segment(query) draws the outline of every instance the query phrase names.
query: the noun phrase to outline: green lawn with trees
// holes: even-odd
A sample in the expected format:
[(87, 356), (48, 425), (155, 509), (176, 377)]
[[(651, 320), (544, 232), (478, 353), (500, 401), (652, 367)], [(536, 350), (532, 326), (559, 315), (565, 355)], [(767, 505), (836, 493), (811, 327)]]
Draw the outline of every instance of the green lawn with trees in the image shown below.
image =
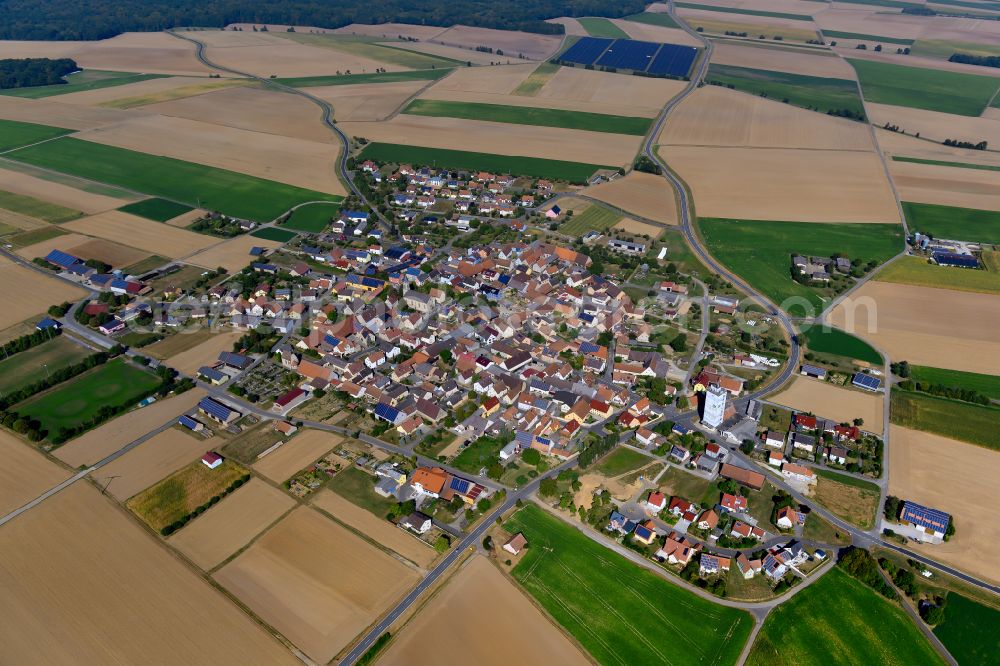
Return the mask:
[(608, 477), (616, 477), (643, 467), (656, 461), (646, 455), (625, 447), (620, 446), (602, 459), (594, 468), (595, 471)]
[(512, 572), (514, 577), (549, 614), (601, 664), (671, 663), (682, 650), (687, 662), (729, 666), (736, 663), (752, 626), (751, 616), (744, 611), (717, 605), (635, 564), (582, 534), (574, 527), (530, 504), (513, 515), (503, 526), (509, 532), (523, 532), (528, 542), (528, 548)]
[(21, 352), (11, 355), (0, 362), (0, 395), (6, 395), (36, 380), (40, 374), (43, 376), (81, 361), (92, 353), (88, 348), (74, 342), (61, 334), (51, 340)]
[(819, 289), (796, 281), (792, 277), (791, 257), (796, 254), (829, 257), (839, 253), (850, 259), (855, 267), (884, 262), (899, 252), (903, 245), (902, 227), (891, 224), (838, 224), (742, 220), (715, 218), (698, 218), (698, 227), (712, 255), (731, 270), (792, 315), (806, 314), (807, 305), (813, 308), (813, 317), (826, 305)]
[(835, 328), (814, 326), (803, 330), (802, 342), (811, 351), (847, 357), (867, 362), (876, 365), (880, 365), (884, 362), (880, 353), (873, 347), (862, 339)]
[(172, 219), (194, 209), (190, 206), (165, 199), (154, 197), (123, 206), (117, 210), (155, 221), (162, 222)]
[(711, 64), (706, 77), (706, 82), (764, 97), (808, 109), (863, 121), (866, 117), (856, 83), (850, 80), (810, 76), (727, 65)]
[(615, 24), (609, 20), (604, 18), (588, 17), (582, 17), (577, 19), (589, 36), (601, 38), (629, 39), (629, 35)]
[(846, 666), (860, 664), (878, 664), (887, 666), (940, 665), (945, 663), (903, 610), (845, 573), (838, 566), (770, 612), (747, 659), (748, 666)]
[(20, 149), (6, 155), (10, 159), (180, 202), (237, 217), (260, 221), (270, 221), (300, 202), (321, 200), (340, 201), (342, 197), (310, 190), (213, 167), (73, 138), (63, 138)]
[(937, 385), (948, 387), (960, 388), (977, 392), (993, 400), (1000, 401), (1000, 376), (968, 372), (924, 366), (910, 365), (908, 378), (924, 386)]
[(944, 621), (934, 627), (933, 631), (960, 665), (973, 664), (995, 664), (1000, 653), (1000, 610), (979, 603), (957, 593), (948, 593), (944, 610)]
[(997, 427), (1000, 422), (1000, 407), (980, 405), (925, 393), (892, 388), (890, 416), (892, 424), (933, 433), (953, 439), (1000, 451), (1000, 431)]
[(480, 470), (498, 464), (500, 450), (510, 441), (511, 437), (488, 437), (484, 436), (472, 441), (452, 460), (451, 464), (455, 467), (470, 474), (478, 474)]
[[(994, 77), (856, 59), (847, 59), (856, 71), (866, 100), (872, 102), (915, 108), (967, 116), (980, 116), (1000, 86), (1000, 80)], [(980, 140), (975, 137), (954, 137), (959, 139)]]
[(1000, 244), (1000, 212), (922, 203), (902, 202), (903, 210), (910, 230), (931, 235), (936, 238)]
[(603, 232), (616, 224), (622, 219), (621, 215), (595, 204), (589, 207), (581, 213), (570, 218), (559, 227), (559, 232), (571, 236), (582, 236), (590, 231)]
[(416, 99), (404, 108), (403, 114), (464, 119), (550, 127), (639, 136), (644, 136), (653, 119), (557, 109), (438, 100)]
[(6, 151), (67, 135), (75, 131), (70, 129), (11, 120), (0, 120), (0, 151)]
[(291, 231), (274, 227), (266, 227), (268, 228), (259, 229), (250, 233), (250, 236), (267, 240), (285, 243), (295, 238), (297, 234)]
[(395, 144), (373, 142), (368, 144), (358, 156), (358, 160), (370, 159), (382, 163), (404, 163), (450, 169), (481, 170), (539, 178), (584, 183), (597, 171), (602, 169), (617, 170), (617, 167), (529, 157), (503, 155)]
[(383, 519), (390, 513), (397, 504), (395, 501), (379, 496), (374, 490), (376, 479), (366, 472), (353, 466), (349, 466), (334, 476), (328, 484), (329, 489), (353, 503), (367, 510)]

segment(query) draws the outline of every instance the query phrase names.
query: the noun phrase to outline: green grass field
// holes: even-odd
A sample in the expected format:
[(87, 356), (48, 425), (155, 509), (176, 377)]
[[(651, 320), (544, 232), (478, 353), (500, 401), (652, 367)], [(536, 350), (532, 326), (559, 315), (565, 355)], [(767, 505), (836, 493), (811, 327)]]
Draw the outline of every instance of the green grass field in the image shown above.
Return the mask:
[(191, 206), (160, 198), (149, 198), (122, 207), (117, 210), (152, 220), (162, 222), (166, 221), (193, 210)]
[(461, 450), (450, 463), (455, 467), (471, 474), (478, 474), (481, 469), (488, 467), (497, 461), (500, 450), (507, 443), (495, 438), (485, 437), (480, 437)]
[(644, 12), (624, 17), (626, 20), (669, 28), (679, 28), (678, 24), (669, 14), (656, 12)]
[(35, 381), (43, 379), (47, 373), (53, 372), (81, 361), (92, 353), (84, 346), (77, 344), (63, 336), (58, 336), (49, 341), (0, 361), (0, 394), (7, 394)]
[(864, 108), (855, 81), (802, 75), (725, 65), (711, 64), (706, 77), (708, 83), (721, 85), (789, 104), (823, 113), (831, 112), (846, 113), (855, 118), (865, 118)]
[(951, 387), (959, 387), (976, 391), (994, 400), (1000, 401), (1000, 376), (913, 365), (911, 369), (910, 379), (921, 384), (938, 384)]
[(1000, 244), (1000, 212), (922, 203), (902, 202), (903, 210), (910, 230), (932, 235), (936, 238)]
[(557, 63), (543, 62), (537, 66), (535, 70), (512, 91), (513, 95), (533, 97), (545, 86), (558, 71), (560, 67)]
[(802, 14), (757, 10), (701, 4), (685, 2), (675, 2), (675, 7), (745, 15), (796, 20), (810, 22), (813, 20), (811, 16)]
[(294, 230), (317, 233), (323, 230), (331, 223), (331, 219), (337, 215), (339, 209), (337, 205), (313, 204), (296, 209), (288, 220), (283, 226)]
[(980, 43), (940, 40), (918, 39), (911, 49), (911, 54), (916, 56), (934, 58), (946, 60), (958, 52), (970, 55), (983, 56), (993, 56), (1000, 55), (1000, 46)]
[(369, 159), (383, 163), (405, 163), (454, 169), (483, 170), (531, 177), (585, 183), (593, 173), (601, 169), (616, 169), (617, 167), (527, 157), (502, 155), (374, 142), (368, 144), (358, 156), (359, 160)]
[(48, 222), (57, 224), (77, 219), (83, 216), (82, 212), (24, 195), (0, 190), (0, 208), (16, 213)]
[(979, 116), (1000, 85), (1000, 79), (993, 77), (899, 65), (865, 60), (847, 59), (856, 71), (867, 101), (969, 116)]
[(983, 605), (956, 593), (949, 593), (947, 597), (944, 622), (934, 627), (934, 633), (960, 665), (987, 664), (996, 664), (1000, 653), (1000, 611)]
[(877, 494), (880, 492), (879, 486), (873, 482), (843, 474), (831, 470), (816, 468), (814, 471), (818, 476), (826, 478), (848, 486), (854, 487), (873, 492)]
[(167, 75), (153, 74), (145, 74), (98, 70), (84, 70), (65, 77), (66, 83), (31, 87), (0, 90), (0, 94), (25, 98), (36, 99), (76, 92), (119, 86), (146, 80), (165, 77)]
[(439, 68), (435, 69), (361, 74), (353, 74), (281, 78), (274, 79), (276, 82), (293, 87), (308, 87), (378, 83), (388, 83), (402, 81), (424, 80), (431, 81), (439, 79), (451, 72), (452, 68)]
[[(872, 260), (882, 262), (897, 254), (903, 243), (901, 226), (889, 224), (830, 224), (736, 220), (716, 218), (698, 218), (698, 225), (711, 253), (720, 261), (780, 306), (788, 299), (805, 299), (814, 308), (823, 308), (824, 300), (815, 289), (795, 282), (791, 277), (791, 254), (830, 256), (838, 252), (846, 254), (855, 264), (864, 264)], [(799, 301), (788, 305), (793, 315), (804, 312), (807, 306)]]
[(736, 663), (753, 624), (747, 612), (714, 604), (632, 563), (530, 503), (505, 523), (506, 531), (524, 533), (530, 546), (513, 570), (513, 576), (600, 664), (699, 663), (729, 666)]
[(634, 450), (623, 447), (618, 447), (602, 459), (593, 470), (608, 477), (616, 477), (645, 466), (655, 461), (651, 458)]
[(360, 507), (368, 510), (380, 518), (385, 518), (395, 503), (393, 500), (384, 498), (374, 492), (375, 479), (366, 472), (351, 466), (336, 474), (329, 483), (329, 489)]
[(597, 205), (592, 205), (580, 214), (574, 216), (558, 228), (561, 233), (574, 236), (581, 236), (592, 230), (603, 232), (621, 220), (623, 216)]
[(74, 132), (74, 130), (50, 126), (10, 120), (0, 120), (0, 151), (8, 151), (39, 142), (48, 140)]
[(161, 383), (153, 374), (127, 363), (120, 358), (109, 362), (16, 406), (16, 411), (26, 416), (40, 420), (44, 430), (54, 433), (61, 427), (74, 427), (94, 417), (104, 405), (116, 406), (137, 402), (146, 396)]
[(983, 293), (1000, 293), (1000, 274), (984, 270), (974, 270), (940, 266), (930, 263), (924, 258), (909, 256), (898, 259), (880, 270), (876, 279), (880, 281)]
[(445, 117), (516, 124), (552, 127), (607, 133), (644, 136), (653, 120), (645, 118), (611, 115), (567, 110), (436, 100), (418, 99), (410, 102), (402, 112), (406, 114), (439, 117)]
[(835, 39), (844, 39), (868, 41), (908, 46), (914, 43), (914, 39), (909, 39), (888, 37), (859, 33), (823, 29), (822, 32), (825, 37)]
[(226, 460), (217, 468), (211, 469), (196, 460), (147, 489), (129, 499), (126, 504), (137, 516), (156, 531), (182, 518), (206, 503), (214, 496), (222, 492), (232, 483), (247, 473), (247, 469), (231, 460)]
[(930, 165), (979, 170), (996, 171), (1000, 171), (1000, 166), (955, 162), (938, 160), (934, 160), (918, 158), (904, 157), (893, 155), (892, 158), (893, 161), (913, 163)]
[(270, 222), (299, 202), (318, 200), (340, 201), (341, 197), (322, 193), (234, 172), (166, 157), (157, 156), (73, 138), (64, 138), (15, 151), (7, 156), (11, 159), (189, 204), (241, 218)]
[(932, 396), (927, 394), (893, 389), (891, 395), (891, 422), (908, 428), (929, 432), (991, 449), (1000, 451), (1000, 430), (996, 427), (1000, 422), (1000, 407), (990, 407)]
[(273, 227), (263, 228), (249, 233), (253, 237), (284, 243), (289, 241), (296, 237), (295, 232)]
[(577, 19), (586, 31), (589, 36), (603, 38), (624, 39), (628, 39), (629, 35), (623, 30), (606, 18), (587, 17), (583, 17)]
[(868, 362), (874, 365), (882, 365), (883, 361), (882, 357), (871, 345), (859, 338), (834, 328), (814, 327), (803, 331), (803, 342), (808, 349), (815, 352), (838, 355)]
[(747, 666), (851, 666), (859, 664), (879, 664), (885, 666), (940, 665), (945, 663), (901, 608), (885, 599), (847, 574), (836, 568), (770, 612), (747, 659)]

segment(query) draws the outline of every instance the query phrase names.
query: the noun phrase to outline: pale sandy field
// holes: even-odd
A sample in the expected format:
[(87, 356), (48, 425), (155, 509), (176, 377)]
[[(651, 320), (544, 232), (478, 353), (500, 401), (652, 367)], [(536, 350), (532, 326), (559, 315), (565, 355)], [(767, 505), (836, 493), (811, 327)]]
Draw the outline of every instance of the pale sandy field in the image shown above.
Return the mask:
[(238, 331), (228, 330), (213, 335), (207, 340), (192, 348), (170, 357), (166, 362), (172, 367), (184, 374), (193, 375), (203, 366), (212, 364), (218, 360), (219, 353), (223, 351), (231, 351), (233, 345), (243, 334)]
[(505, 55), (516, 57), (521, 54), (528, 58), (539, 60), (547, 58), (558, 48), (562, 41), (561, 37), (516, 31), (498, 30), (458, 25), (451, 28), (434, 37), (435, 42), (469, 48), (484, 46), (502, 50)]
[(892, 161), (889, 167), (902, 200), (906, 201), (1000, 211), (1000, 171), (973, 169)]
[[(335, 141), (332, 132), (322, 124), (320, 110), (316, 105), (299, 96), (253, 87), (239, 87), (212, 91), (202, 95), (157, 103), (147, 106), (145, 110), (165, 115), (271, 134), (329, 143)], [(316, 87), (309, 90), (315, 94)]]
[(990, 107), (983, 112), (982, 117), (992, 120), (996, 121), (1000, 121), (1000, 108), (996, 108)]
[(881, 435), (884, 425), (883, 395), (840, 387), (829, 383), (797, 375), (789, 386), (779, 393), (769, 396), (768, 400), (798, 411), (806, 412), (841, 423), (850, 423), (856, 418), (864, 418), (864, 430)]
[(54, 100), (60, 103), (89, 106), (98, 106), (123, 98), (158, 94), (210, 81), (206, 78), (184, 77), (168, 77), (162, 78), (150, 79), (124, 85), (70, 93), (57, 96)]
[(483, 93), (500, 96), (509, 94), (539, 66), (535, 63), (515, 65), (477, 68), (457, 68), (434, 84), (428, 91), (447, 91), (467, 93)]
[(38, 451), (4, 431), (0, 431), (0, 455), (5, 463), (0, 468), (0, 515), (4, 515), (22, 506), (69, 477), (70, 473), (45, 457)]
[(145, 252), (110, 241), (101, 239), (89, 239), (84, 242), (68, 248), (67, 252), (83, 259), (97, 259), (116, 268), (124, 268), (150, 256), (150, 252)]
[(0, 58), (47, 57), (51, 58), (72, 57), (82, 68), (145, 73), (186, 75), (204, 75), (213, 71), (198, 61), (194, 45), (165, 33), (150, 32), (146, 33), (125, 33), (106, 40), (77, 42), (72, 41), (56, 42), (32, 41), (0, 41)]
[[(584, 189), (584, 194), (636, 215), (674, 226), (678, 223), (677, 205), (671, 188), (664, 177), (637, 171), (632, 171), (624, 177), (620, 177), (610, 182), (603, 183)], [(658, 229), (654, 237), (663, 229)]]
[[(24, 259), (30, 260), (39, 257), (43, 257), (55, 248), (62, 251), (67, 251), (72, 247), (88, 242), (91, 238), (81, 234), (71, 233), (73, 234), (65, 233), (64, 234), (19, 248), (15, 252)], [(57, 232), (62, 230), (60, 225), (48, 225)]]
[(715, 46), (712, 57), (712, 64), (729, 65), (757, 69), (779, 71), (811, 76), (855, 80), (856, 74), (853, 68), (845, 61), (835, 55), (824, 52), (812, 52), (801, 49), (784, 48), (776, 46), (747, 43), (719, 41)]
[(88, 483), (78, 482), (0, 529), (0, 570), (6, 621), (0, 625), (0, 660), (7, 663), (118, 664), (135, 663), (300, 664), (283, 646), (229, 600), (166, 551)]
[(552, 159), (611, 166), (630, 164), (641, 142), (641, 137), (546, 127), (400, 114), (389, 121), (378, 123), (344, 122), (339, 125), (347, 134), (372, 141), (499, 154)]
[(416, 572), (315, 511), (301, 506), (261, 537), (248, 549), (217, 572), (215, 579), (314, 660), (323, 664), (331, 659), (418, 580)]
[(626, 217), (612, 227), (612, 229), (622, 231), (631, 234), (643, 236), (647, 236), (651, 239), (657, 239), (663, 232), (663, 227), (642, 222)]
[(906, 360), (913, 364), (975, 372), (1000, 367), (1000, 337), (996, 334), (1000, 325), (1000, 309), (993, 295), (871, 281), (867, 283), (830, 314), (829, 319), (836, 326), (870, 341), (893, 359)]
[(535, 99), (546, 99), (600, 103), (616, 109), (623, 115), (644, 115), (652, 117), (658, 114), (664, 104), (683, 90), (686, 82), (644, 77), (631, 76), (576, 68), (561, 67), (539, 92)]
[(413, 535), (364, 509), (328, 489), (323, 489), (312, 498), (314, 506), (330, 514), (336, 519), (425, 569), (437, 558), (437, 552)]
[[(675, 108), (659, 137), (659, 144), (718, 146), (872, 151), (875, 147), (867, 124), (829, 116), (775, 101), (717, 86), (708, 85), (698, 89)], [(814, 158), (820, 163), (825, 160), (820, 153)]]
[(237, 492), (228, 496), (209, 511), (169, 538), (170, 543), (205, 571), (213, 568), (244, 546), (288, 511), (296, 504), (292, 498), (261, 480), (254, 478)]
[(0, 99), (0, 118), (5, 119), (47, 125), (73, 130), (86, 130), (121, 122), (137, 116), (136, 112), (127, 112), (102, 108), (60, 103), (57, 96), (35, 100), (3, 95)]
[(587, 36), (588, 34), (586, 30), (579, 22), (576, 18), (568, 17), (557, 17), (559, 18), (546, 19), (546, 22), (563, 25), (565, 29), (565, 34), (575, 36)]
[(180, 395), (158, 401), (146, 407), (126, 413), (99, 427), (86, 433), (56, 449), (55, 456), (72, 467), (93, 464), (120, 449), (124, 446), (172, 420), (193, 407), (206, 393), (201, 389), (195, 388)]
[(61, 226), (70, 231), (107, 239), (121, 240), (136, 248), (171, 258), (182, 257), (219, 243), (216, 238), (177, 228), (120, 211), (114, 210), (65, 223)]
[(207, 57), (221, 66), (259, 76), (298, 77), (307, 76), (332, 75), (338, 72), (369, 73), (381, 68), (391, 71), (399, 71), (405, 68), (335, 50), (303, 45), (276, 35), (258, 32), (211, 31), (195, 33), (194, 37), (207, 45), (206, 52)]
[[(749, 9), (809, 15), (824, 11), (825, 5), (807, 0), (699, 0), (697, 4), (707, 5), (716, 7)], [(663, 8), (656, 11), (665, 11), (664, 3), (655, 3), (646, 10), (651, 12), (656, 8)]]
[(819, 38), (811, 23), (797, 20), (717, 12), (694, 9), (679, 8), (678, 13), (692, 28), (703, 27), (705, 32), (723, 34), (728, 31), (735, 32), (746, 32), (752, 37), (762, 34), (768, 39), (780, 35), (787, 41), (798, 41), (802, 42)]
[(908, 546), (923, 554), (995, 583), (1000, 583), (1000, 553), (995, 546), (1000, 540), (1000, 521), (996, 520), (993, 508), (993, 500), (1000, 485), (1000, 454), (991, 450), (940, 436), (891, 425), (889, 493), (950, 513), (955, 519), (956, 533), (948, 542), (935, 545), (920, 545), (911, 540)]
[(185, 259), (185, 263), (191, 264), (210, 269), (214, 269), (221, 266), (225, 268), (230, 272), (238, 271), (247, 266), (251, 261), (249, 253), (251, 248), (257, 246), (272, 249), (281, 245), (280, 243), (246, 235), (242, 235), (222, 242)]
[(378, 663), (388, 666), (435, 666), (441, 663), (440, 654), (459, 654), (471, 663), (493, 666), (512, 664), (550, 664), (583, 665), (591, 662), (518, 588), (484, 557), (475, 554), (396, 636)]
[(975, 143), (985, 139), (991, 146), (1000, 144), (1000, 121), (989, 118), (963, 116), (919, 109), (915, 109), (867, 102), (866, 107), (872, 123), (880, 127), (888, 123), (896, 125), (909, 134), (920, 133), (921, 138), (934, 140), (940, 142), (948, 138), (966, 140)]
[(60, 279), (46, 276), (31, 269), (23, 267), (4, 257), (0, 257), (0, 284), (4, 286), (3, 308), (0, 308), (0, 330), (6, 328), (33, 316), (42, 314), (52, 305), (81, 299), (87, 292), (81, 288)]
[(425, 81), (399, 81), (401, 82), (314, 87), (309, 89), (310, 93), (332, 104), (337, 121), (372, 121), (383, 120), (401, 108), (405, 102), (428, 83)]
[[(908, 66), (954, 72), (974, 74), (985, 76), (1000, 77), (1000, 72), (995, 68), (950, 62), (946, 60), (910, 55), (896, 54), (893, 49), (890, 53), (888, 47), (893, 45), (884, 45), (884, 51), (880, 53), (869, 50), (856, 50), (855, 45), (859, 43), (866, 43), (870, 45), (872, 41), (860, 42), (856, 40), (838, 40), (838, 45), (834, 50), (846, 58), (855, 58)], [(960, 51), (960, 46), (955, 49)]]
[(887, 157), (893, 155), (926, 159), (993, 166), (1000, 166), (1000, 153), (956, 148), (929, 141), (925, 141), (899, 133), (877, 128), (876, 133), (877, 141)]
[(298, 472), (311, 464), (338, 445), (343, 440), (339, 435), (317, 430), (302, 430), (282, 446), (259, 461), (254, 465), (254, 469), (263, 476), (277, 483), (282, 483)]
[(129, 201), (127, 200), (86, 191), (68, 185), (40, 178), (21, 172), (0, 168), (0, 182), (2, 182), (2, 189), (46, 201), (89, 214), (93, 214), (120, 207)]
[(192, 210), (166, 221), (165, 224), (175, 227), (186, 228), (199, 218), (205, 215), (207, 211), (199, 209), (192, 209)]
[(865, 7), (847, 4), (839, 4), (834, 7), (816, 13), (813, 21), (822, 28), (826, 29), (889, 37), (917, 38), (930, 22), (926, 17), (905, 15), (898, 12), (887, 11), (883, 8), (875, 6)]
[(703, 44), (682, 29), (659, 26), (621, 19), (610, 19), (614, 24), (628, 34), (631, 39), (691, 46), (702, 48)]
[(356, 23), (334, 30), (335, 33), (353, 34), (387, 38), (410, 37), (421, 40), (430, 40), (447, 29), (436, 26), (425, 26), (397, 23), (388, 23), (372, 25)]
[(707, 217), (728, 217), (740, 219), (818, 222), (899, 223), (899, 213), (888, 181), (878, 156), (873, 152), (827, 151), (755, 148), (750, 149), (671, 146), (661, 148), (660, 153), (668, 164), (678, 171), (692, 189), (698, 214)]
[(337, 148), (325, 143), (255, 132), (198, 121), (157, 115), (148, 115), (114, 125), (90, 130), (76, 136), (81, 139), (157, 155), (162, 155), (332, 194), (345, 194), (344, 188), (336, 178), (333, 164), (338, 154)]
[(504, 57), (472, 49), (426, 41), (427, 42), (398, 42), (384, 43), (392, 47), (451, 59), (460, 61), (464, 64), (470, 62), (476, 65), (490, 66), (496, 64), (502, 64), (522, 62), (513, 55), (508, 55), (506, 51)]
[[(152, 485), (200, 457), (213, 446), (211, 441), (205, 441), (199, 436), (193, 435), (176, 428), (170, 428), (156, 435), (107, 465), (94, 472), (92, 476), (103, 488), (107, 483), (107, 492), (122, 502)], [(149, 424), (152, 428), (159, 424)]]
[(227, 79), (206, 79), (187, 85), (159, 91), (113, 98), (100, 105), (104, 107), (118, 109), (127, 109), (140, 108), (152, 104), (194, 97), (214, 91), (237, 87), (243, 87), (251, 85), (250, 79), (245, 79), (231, 78)]

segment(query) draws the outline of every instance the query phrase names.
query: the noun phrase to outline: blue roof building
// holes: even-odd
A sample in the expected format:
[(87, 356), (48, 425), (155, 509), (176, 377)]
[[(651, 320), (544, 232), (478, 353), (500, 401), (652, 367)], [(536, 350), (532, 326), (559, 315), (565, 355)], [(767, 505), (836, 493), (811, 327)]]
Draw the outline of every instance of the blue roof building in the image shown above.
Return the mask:
[(218, 401), (210, 397), (204, 397), (198, 404), (198, 409), (208, 417), (221, 423), (227, 425), (240, 418), (241, 414)]
[(378, 403), (374, 409), (375, 416), (394, 425), (398, 425), (402, 421), (404, 417), (402, 413), (390, 405), (385, 403)]
[(940, 510), (932, 509), (910, 501), (905, 501), (900, 514), (900, 522), (914, 527), (932, 537), (944, 538), (951, 520), (950, 515)]
[(932, 253), (933, 260), (939, 265), (944, 266), (977, 269), (979, 266), (979, 261), (974, 255), (967, 255), (948, 252), (936, 252)]
[(61, 323), (51, 318), (47, 317), (41, 320), (36, 326), (36, 330), (43, 330), (52, 329), (57, 330), (61, 329), (62, 325)]
[(71, 266), (84, 263), (82, 260), (74, 256), (59, 250), (53, 250), (45, 256), (45, 260), (50, 263), (65, 269)]
[(881, 386), (881, 380), (874, 376), (861, 373), (857, 373), (853, 375), (852, 383), (853, 385), (860, 388), (871, 391), (878, 391)]

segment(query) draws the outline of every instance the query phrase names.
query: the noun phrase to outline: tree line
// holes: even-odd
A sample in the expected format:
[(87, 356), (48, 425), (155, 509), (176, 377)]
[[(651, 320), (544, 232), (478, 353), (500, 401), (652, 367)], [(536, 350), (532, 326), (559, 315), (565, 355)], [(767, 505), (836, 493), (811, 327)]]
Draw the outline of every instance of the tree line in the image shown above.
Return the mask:
[(498, 3), (487, 0), (472, 0), (462, 3), (414, 3), (407, 0), (386, 0), (376, 3), (360, 0), (325, 2), (321, 0), (287, 0), (281, 3), (264, 0), (93, 0), (86, 3), (67, 3), (60, 0), (6, 0), (0, 4), (0, 39), (47, 40), (89, 40), (109, 38), (126, 31), (158, 31), (178, 27), (221, 27), (231, 23), (291, 24), (335, 28), (354, 23), (375, 24), (393, 22), (447, 27), (456, 24), (548, 34), (564, 34), (564, 27), (544, 20), (561, 16), (593, 16), (617, 18), (644, 11), (644, 0), (621, 0), (613, 4), (598, 0), (516, 0), (510, 3)]
[(979, 56), (970, 54), (956, 53), (949, 57), (949, 62), (954, 62), (973, 65), (1000, 68), (1000, 56)]
[(9, 89), (50, 85), (57, 84), (65, 84), (64, 76), (80, 69), (74, 60), (67, 58), (54, 59), (44, 58), (22, 58), (20, 59), (0, 59), (0, 89)]

